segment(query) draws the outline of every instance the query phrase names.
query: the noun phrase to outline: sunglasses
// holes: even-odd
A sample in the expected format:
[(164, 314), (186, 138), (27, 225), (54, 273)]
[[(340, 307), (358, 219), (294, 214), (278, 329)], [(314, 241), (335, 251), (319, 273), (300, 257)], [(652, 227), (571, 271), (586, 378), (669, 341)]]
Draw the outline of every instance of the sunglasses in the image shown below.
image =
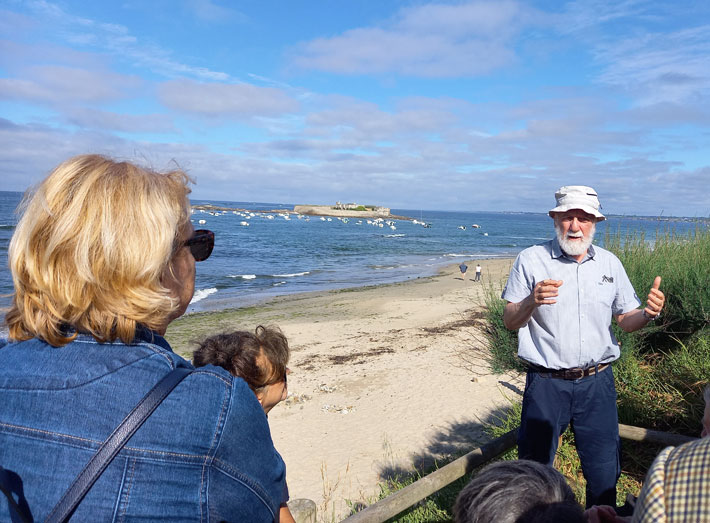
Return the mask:
[(185, 241), (184, 245), (190, 248), (191, 253), (196, 262), (204, 261), (210, 256), (214, 247), (214, 233), (209, 230), (201, 229), (199, 230), (195, 230), (191, 238)]

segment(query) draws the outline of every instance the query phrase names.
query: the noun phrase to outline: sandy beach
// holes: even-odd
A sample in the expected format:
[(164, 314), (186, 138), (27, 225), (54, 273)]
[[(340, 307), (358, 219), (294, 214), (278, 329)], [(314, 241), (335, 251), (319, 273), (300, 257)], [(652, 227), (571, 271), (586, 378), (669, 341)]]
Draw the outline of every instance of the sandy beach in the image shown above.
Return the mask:
[(189, 357), (190, 341), (226, 329), (253, 328), (258, 324), (278, 325), (288, 337), (292, 350), (288, 399), (271, 411), (269, 418), (274, 442), (287, 464), (287, 478), (292, 498), (309, 498), (318, 504), (319, 521), (336, 521), (348, 514), (347, 502), (368, 504), (376, 500), (384, 477), (470, 450), (487, 439), (482, 429), (523, 385), (521, 375), (491, 375), (483, 359), (470, 357), (474, 349), (484, 346), (479, 330), (484, 291), (492, 284), (498, 290), (509, 272), (512, 260), (482, 260), (483, 282), (473, 282), (475, 261), (467, 262), (469, 269), (463, 281), (457, 265), (449, 266), (437, 275), (396, 284), (279, 297), (260, 306), (187, 316), (171, 325), (166, 336), (177, 352)]

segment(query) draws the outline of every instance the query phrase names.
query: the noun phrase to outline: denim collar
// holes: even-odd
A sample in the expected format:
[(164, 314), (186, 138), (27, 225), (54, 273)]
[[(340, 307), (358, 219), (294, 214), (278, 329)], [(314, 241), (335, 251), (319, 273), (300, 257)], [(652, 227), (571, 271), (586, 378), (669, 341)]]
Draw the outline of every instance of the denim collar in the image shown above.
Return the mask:
[[(141, 324), (137, 324), (132, 344), (147, 343), (157, 345), (166, 350), (172, 352), (172, 349), (163, 336)], [(72, 334), (77, 331), (73, 327), (67, 324), (63, 324), (60, 329), (67, 335)], [(79, 332), (79, 336), (87, 336), (93, 339), (93, 337), (89, 334)]]
[(135, 333), (133, 343), (136, 344), (141, 342), (145, 342), (157, 345), (171, 352), (173, 351), (170, 346), (163, 336), (152, 330), (138, 323)]
[[(550, 251), (551, 257), (556, 259), (563, 257), (576, 261), (567, 255), (561, 248), (558, 241), (557, 237), (554, 237), (551, 242), (550, 247)], [(593, 245), (590, 245), (584, 259), (583, 258), (582, 263), (588, 260), (593, 260), (596, 253)]]

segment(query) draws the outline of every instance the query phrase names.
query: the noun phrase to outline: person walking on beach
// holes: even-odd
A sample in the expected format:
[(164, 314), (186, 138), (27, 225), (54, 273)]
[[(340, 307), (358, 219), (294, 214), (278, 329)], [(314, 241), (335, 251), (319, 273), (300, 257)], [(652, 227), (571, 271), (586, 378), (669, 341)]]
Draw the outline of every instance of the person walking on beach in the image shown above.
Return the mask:
[(554, 222), (556, 238), (523, 250), (515, 261), (502, 295), (507, 302), (504, 311), (504, 323), (508, 329), (519, 330), (518, 356), (528, 365), (518, 440), (518, 457), (552, 465), (560, 435), (571, 423), (587, 487), (586, 505), (615, 505), (616, 485), (620, 472), (620, 449), (614, 378), (610, 364), (621, 355), (610, 325), (612, 315), (624, 331), (633, 332), (659, 316), (666, 298), (660, 288), (661, 277), (655, 278), (643, 309), (638, 308), (640, 302), (620, 261), (610, 252), (592, 244), (596, 223), (606, 218), (599, 212), (600, 204), (596, 192), (587, 186), (564, 186), (555, 193), (557, 206), (548, 212)]
[(481, 274), (482, 268), (480, 264), (481, 263), (477, 263), (475, 270), (475, 280), (473, 281), (480, 282), (481, 278)]
[(467, 266), (463, 261), (459, 266), (460, 271), (462, 276), (462, 280), (465, 281), (465, 277), (466, 273), (468, 267)]

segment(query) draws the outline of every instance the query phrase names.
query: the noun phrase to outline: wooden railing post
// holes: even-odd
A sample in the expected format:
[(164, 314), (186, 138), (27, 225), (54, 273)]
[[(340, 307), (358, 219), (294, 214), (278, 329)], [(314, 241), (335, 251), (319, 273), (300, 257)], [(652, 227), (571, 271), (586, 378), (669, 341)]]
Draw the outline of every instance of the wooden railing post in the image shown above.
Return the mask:
[(288, 501), (287, 505), (296, 523), (316, 523), (316, 506), (315, 502), (309, 499), (302, 498), (300, 499), (293, 499)]

